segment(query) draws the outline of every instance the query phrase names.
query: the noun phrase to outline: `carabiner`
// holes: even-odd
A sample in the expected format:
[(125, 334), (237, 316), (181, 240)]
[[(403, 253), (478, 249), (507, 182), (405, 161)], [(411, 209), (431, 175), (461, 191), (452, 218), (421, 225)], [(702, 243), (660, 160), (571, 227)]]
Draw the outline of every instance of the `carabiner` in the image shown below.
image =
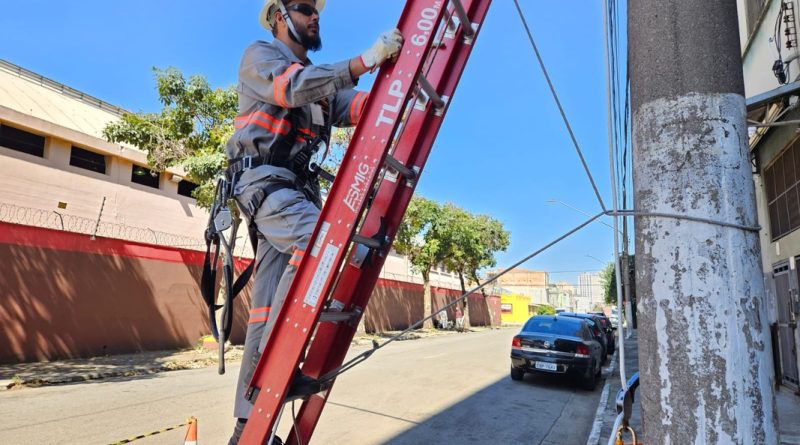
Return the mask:
[[(616, 445), (640, 445), (637, 440), (635, 432), (630, 426), (626, 426), (620, 425), (617, 431)], [(630, 435), (633, 441), (629, 443), (623, 441), (622, 437), (623, 431), (627, 431)]]

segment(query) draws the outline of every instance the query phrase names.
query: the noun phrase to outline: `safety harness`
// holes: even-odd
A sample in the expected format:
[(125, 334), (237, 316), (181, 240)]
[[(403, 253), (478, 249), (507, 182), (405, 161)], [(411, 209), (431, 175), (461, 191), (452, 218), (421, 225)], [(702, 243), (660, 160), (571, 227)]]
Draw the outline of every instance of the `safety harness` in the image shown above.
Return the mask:
[[(332, 182), (335, 177), (320, 166), (327, 155), (330, 133), (328, 124), (330, 111), (327, 98), (319, 102), (323, 111), (324, 122), (320, 136), (312, 138), (298, 130), (295, 113), (290, 112), (291, 131), (283, 140), (276, 143), (265, 156), (246, 156), (230, 160), (224, 176), (217, 180), (214, 199), (205, 233), (206, 249), (200, 286), (202, 296), (207, 306), (212, 335), (219, 344), (219, 374), (225, 374), (224, 354), (225, 342), (229, 339), (232, 329), (234, 301), (249, 280), (254, 270), (257, 256), (258, 232), (254, 219), (256, 213), (268, 196), (282, 189), (293, 188), (305, 194), (308, 199), (321, 207), (321, 201), (317, 184), (320, 177)], [(246, 203), (240, 203), (239, 208), (248, 220), (248, 232), (254, 255), (253, 259), (234, 282), (233, 252), (236, 238), (227, 239), (223, 232), (233, 225), (233, 216), (228, 203), (234, 198), (234, 191), (243, 171), (267, 165), (286, 168), (295, 173), (295, 180), (271, 181), (257, 189)], [(217, 271), (222, 247), (225, 254), (222, 265), (224, 301), (221, 305), (216, 304)], [(302, 149), (292, 154), (293, 143), (299, 136), (307, 142)], [(319, 164), (311, 161), (324, 142), (326, 152)], [(216, 312), (221, 309), (221, 327), (217, 325)]]

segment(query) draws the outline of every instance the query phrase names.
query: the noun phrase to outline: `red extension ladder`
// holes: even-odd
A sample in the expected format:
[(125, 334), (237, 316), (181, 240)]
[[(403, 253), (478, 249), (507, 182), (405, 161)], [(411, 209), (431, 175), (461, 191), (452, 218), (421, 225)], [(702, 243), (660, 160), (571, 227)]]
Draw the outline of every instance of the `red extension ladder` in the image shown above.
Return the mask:
[[(395, 63), (386, 65), (380, 70), (369, 99), (326, 201), (316, 227), (265, 349), (250, 384), (254, 406), (240, 442), (244, 445), (262, 444), (272, 433), (281, 414), (288, 388), (303, 357), (302, 373), (317, 379), (339, 367), (342, 363), (428, 156), (492, 0), (408, 0), (397, 26), (406, 40)], [(305, 399), (297, 415), (296, 426), (286, 441), (290, 444), (308, 444), (331, 390), (335, 378), (326, 384), (323, 391)]]

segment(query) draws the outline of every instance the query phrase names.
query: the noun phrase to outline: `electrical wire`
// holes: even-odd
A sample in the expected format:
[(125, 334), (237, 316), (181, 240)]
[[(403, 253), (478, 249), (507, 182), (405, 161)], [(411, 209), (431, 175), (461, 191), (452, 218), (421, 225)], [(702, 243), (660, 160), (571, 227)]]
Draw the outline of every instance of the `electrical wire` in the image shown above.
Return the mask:
[[(608, 127), (608, 136), (609, 166), (611, 178), (614, 235), (614, 250), (617, 306), (618, 314), (623, 314), (622, 307), (622, 282), (621, 277), (622, 262), (619, 253), (619, 218), (617, 213), (618, 205), (617, 187), (616, 180), (617, 176), (615, 160), (614, 127), (614, 101), (612, 95), (614, 79), (611, 56), (612, 40), (611, 28), (612, 18), (609, 8), (609, 3), (615, 0), (604, 0), (604, 27), (606, 32), (605, 43), (608, 115), (607, 123)], [(624, 328), (623, 323), (618, 323), (619, 346), (619, 371), (622, 389), (627, 390), (627, 382), (625, 365)]]
[(593, 216), (584, 222), (529, 255), (518, 261), (486, 281), (467, 291), (451, 302), (425, 318), (419, 320), (398, 334), (388, 339), (382, 343), (373, 340), (373, 347), (369, 350), (357, 355), (347, 362), (330, 371), (319, 378), (320, 382), (324, 384), (333, 380), (338, 376), (356, 366), (366, 360), (375, 352), (380, 349), (397, 340), (435, 316), (465, 299), (470, 295), (497, 281), (501, 277), (558, 243), (589, 225), (602, 216), (606, 214), (605, 211)]

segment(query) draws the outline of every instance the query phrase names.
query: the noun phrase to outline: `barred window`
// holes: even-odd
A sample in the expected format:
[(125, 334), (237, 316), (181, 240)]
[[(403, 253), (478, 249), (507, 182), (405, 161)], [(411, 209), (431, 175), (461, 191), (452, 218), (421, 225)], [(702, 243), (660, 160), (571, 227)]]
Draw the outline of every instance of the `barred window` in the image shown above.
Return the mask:
[(764, 184), (768, 205), (769, 218), (772, 240), (774, 241), (797, 229), (800, 225), (800, 139), (792, 142), (764, 171)]

